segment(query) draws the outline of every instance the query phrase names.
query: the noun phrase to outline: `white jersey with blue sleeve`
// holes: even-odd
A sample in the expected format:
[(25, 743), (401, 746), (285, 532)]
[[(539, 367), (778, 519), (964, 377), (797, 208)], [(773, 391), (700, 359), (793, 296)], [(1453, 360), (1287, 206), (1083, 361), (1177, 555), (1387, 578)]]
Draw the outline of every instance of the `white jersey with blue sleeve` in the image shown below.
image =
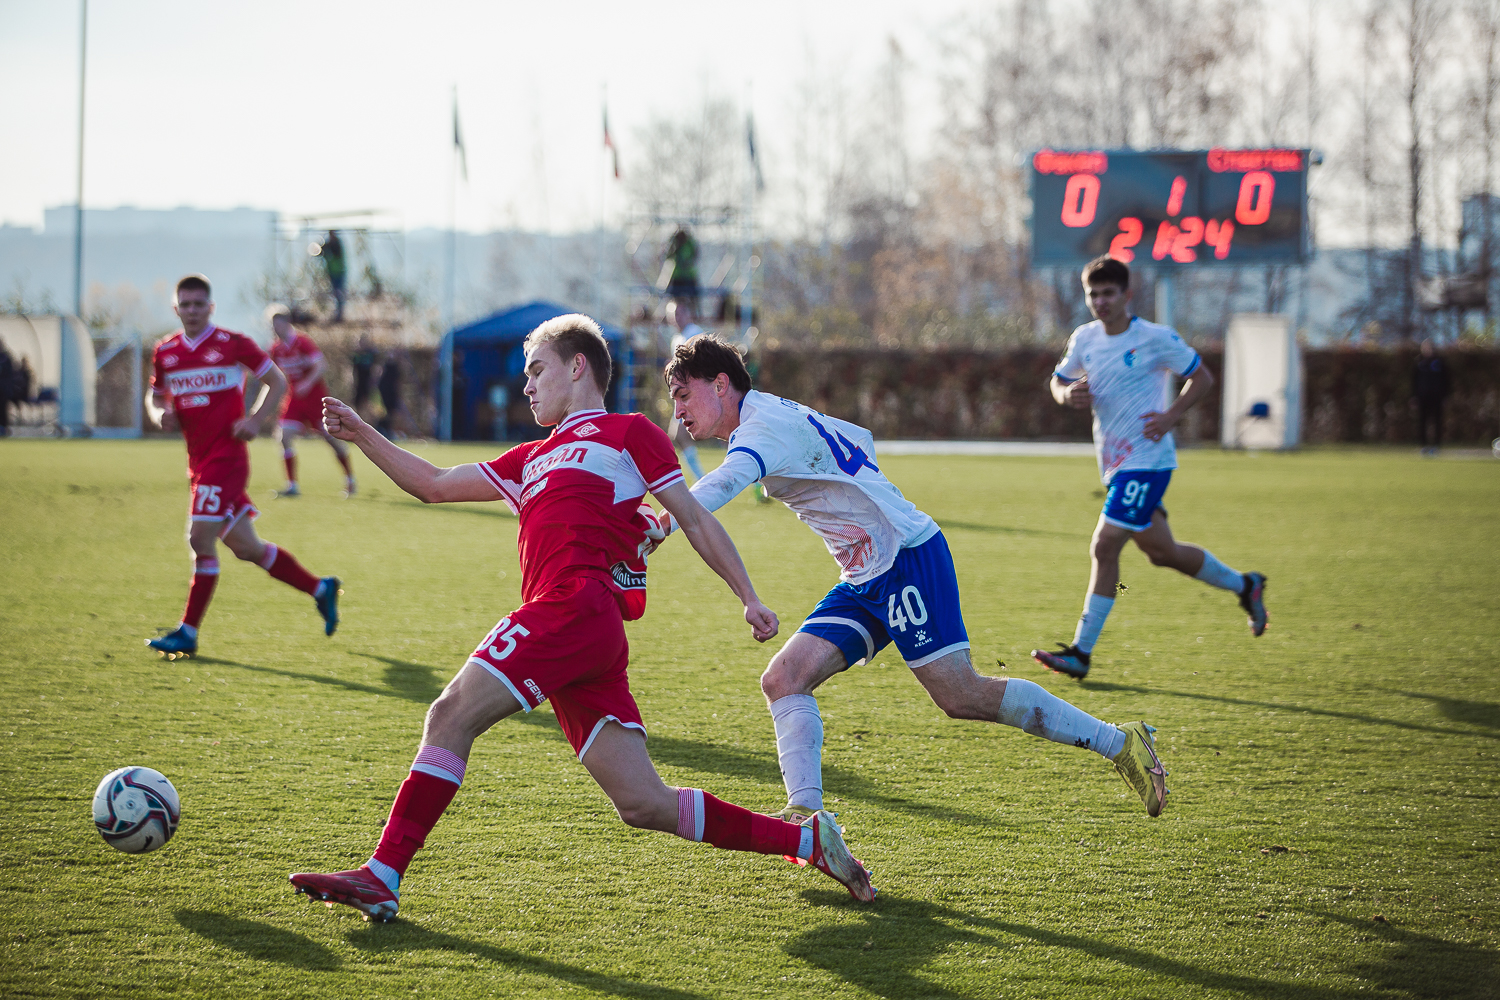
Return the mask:
[(940, 530), (931, 517), (918, 509), (878, 470), (872, 432), (855, 424), (827, 416), (791, 400), (752, 390), (742, 398), (739, 427), (729, 436), (725, 461), (690, 487), (693, 494), (709, 511), (717, 510), (758, 480), (769, 495), (785, 504), (822, 539), (841, 568), (841, 580), (851, 584), (862, 584), (890, 570), (900, 549), (914, 547), (932, 538)]
[(1133, 318), (1127, 330), (1113, 336), (1105, 332), (1103, 323), (1097, 320), (1076, 329), (1054, 374), (1065, 383), (1087, 378), (1093, 401), (1093, 435), (1102, 482), (1108, 484), (1118, 470), (1164, 470), (1177, 468), (1175, 442), (1171, 432), (1154, 442), (1144, 436), (1145, 414), (1168, 409), (1174, 376), (1189, 377), (1202, 363), (1197, 353), (1170, 327)]

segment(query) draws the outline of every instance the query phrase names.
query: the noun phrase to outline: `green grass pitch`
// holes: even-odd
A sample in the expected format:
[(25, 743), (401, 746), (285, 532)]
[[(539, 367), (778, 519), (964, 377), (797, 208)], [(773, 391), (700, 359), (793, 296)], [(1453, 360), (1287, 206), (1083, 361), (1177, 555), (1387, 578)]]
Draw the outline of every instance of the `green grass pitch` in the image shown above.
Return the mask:
[[(1280, 456), (1187, 452), (1166, 500), (1177, 535), (1269, 576), (1270, 632), (1253, 640), (1232, 597), (1126, 554), (1121, 598), (1083, 684), (1049, 674), (1028, 660), (1031, 647), (1069, 639), (1086, 583), (1088, 538), (1100, 501), (1090, 460), (910, 457), (882, 462), (894, 481), (943, 524), (955, 554), (978, 668), (1033, 679), (1104, 719), (1154, 723), (1174, 795), (1154, 822), (1102, 759), (1003, 727), (944, 719), (890, 650), (819, 691), (827, 729), (825, 785), (856, 852), (874, 868), (881, 898), (863, 907), (818, 873), (625, 828), (574, 759), (548, 711), (505, 721), (477, 744), (464, 787), (407, 876), (399, 922), (384, 926), (292, 896), (288, 872), (352, 867), (367, 857), (414, 751), (424, 708), (492, 624), (519, 601), (514, 522), (498, 504), (423, 508), (360, 459), (361, 495), (340, 501), (336, 464), (321, 443), (303, 444), (304, 498), (272, 501), (280, 464), (270, 442), (252, 446), (261, 534), (345, 582), (344, 625), (328, 640), (310, 600), (228, 556), (197, 659), (168, 664), (141, 643), (180, 614), (189, 572), (180, 443), (3, 441), (0, 454), (0, 994), (9, 997), (622, 997), (656, 1000), (745, 997), (1233, 997), (1238, 998), (1495, 997), (1500, 986), (1500, 812), (1496, 801), (1500, 738), (1500, 462), (1429, 460), (1391, 451), (1308, 451)], [(771, 726), (756, 681), (772, 649), (754, 644), (730, 595), (679, 539), (652, 558), (648, 616), (631, 626), (633, 682), (663, 777), (762, 810), (782, 804)], [(721, 512), (786, 637), (837, 576), (821, 543), (786, 510), (743, 497)], [(157, 767), (181, 790), (184, 821), (160, 852), (133, 858), (107, 849), (89, 823), (89, 797), (103, 773), (124, 763)], [(422, 448), (440, 464), (490, 457), (485, 448)]]

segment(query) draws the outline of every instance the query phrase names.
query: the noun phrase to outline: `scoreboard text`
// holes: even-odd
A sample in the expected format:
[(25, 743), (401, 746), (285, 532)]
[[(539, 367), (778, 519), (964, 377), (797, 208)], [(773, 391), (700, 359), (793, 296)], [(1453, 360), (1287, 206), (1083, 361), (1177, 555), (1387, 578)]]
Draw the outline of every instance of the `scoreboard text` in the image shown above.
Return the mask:
[(1297, 263), (1306, 259), (1308, 247), (1307, 194), (1308, 149), (1214, 149), (1206, 151), (1040, 151), (1031, 156), (1032, 260), (1036, 265), (1076, 265), (1106, 253), (1124, 262), (1159, 267), (1211, 264)]

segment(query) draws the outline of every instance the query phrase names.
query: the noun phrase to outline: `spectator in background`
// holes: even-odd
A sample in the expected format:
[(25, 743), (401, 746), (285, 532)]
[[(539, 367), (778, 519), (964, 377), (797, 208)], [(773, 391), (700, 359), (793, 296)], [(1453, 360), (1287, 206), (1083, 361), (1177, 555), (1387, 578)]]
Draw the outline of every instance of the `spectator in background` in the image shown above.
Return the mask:
[(0, 343), (0, 437), (9, 436), (9, 409), (14, 393), (17, 369), (9, 352), (3, 343)]
[[(674, 353), (679, 346), (706, 332), (696, 323), (693, 305), (686, 299), (677, 299), (667, 305), (668, 320), (675, 325), (678, 331), (672, 338), (671, 348)], [(683, 459), (696, 479), (701, 479), (704, 474), (694, 440), (679, 420), (674, 417), (671, 422), (670, 435), (676, 448), (682, 453)]]
[(377, 355), (368, 333), (362, 333), (350, 358), (354, 377), (354, 391), (352, 405), (362, 418), (369, 421), (368, 409), (373, 386), (373, 368)]
[(321, 246), (320, 255), (324, 263), (336, 303), (335, 322), (342, 322), (346, 297), (346, 288), (347, 266), (341, 242), (336, 232), (330, 230), (325, 240)]
[[(1452, 389), (1446, 360), (1437, 352), (1433, 339), (1423, 339), (1412, 377), (1412, 403), (1418, 409), (1419, 437), (1423, 455), (1436, 455), (1442, 443), (1444, 400)], [(1429, 445), (1429, 429), (1433, 430)]]
[(385, 356), (378, 385), (385, 413), (377, 427), (386, 438), (391, 439), (398, 433), (404, 435), (409, 431), (409, 425), (401, 395), (402, 368), (403, 359), (399, 350), (393, 350)]
[(687, 301), (696, 312), (699, 294), (697, 262), (699, 252), (698, 243), (685, 227), (678, 227), (666, 246), (666, 257), (672, 261), (673, 267), (666, 291), (669, 297), (679, 302)]

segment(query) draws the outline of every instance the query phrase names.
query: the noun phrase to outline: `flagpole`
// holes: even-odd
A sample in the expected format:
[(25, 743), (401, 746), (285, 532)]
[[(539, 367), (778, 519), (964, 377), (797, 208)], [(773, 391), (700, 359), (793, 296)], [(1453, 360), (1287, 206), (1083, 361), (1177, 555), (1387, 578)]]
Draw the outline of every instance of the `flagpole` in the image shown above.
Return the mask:
[(452, 329), (454, 319), (456, 245), (456, 188), (459, 142), (456, 85), (452, 89), (452, 110), (454, 126), (454, 139), (450, 152), (450, 167), (448, 181), (448, 227), (446, 252), (445, 289), (443, 324), (445, 331)]
[[(607, 148), (601, 145), (597, 170), (600, 183), (597, 236), (597, 249), (594, 316), (596, 321), (603, 323), (603, 285), (605, 244), (604, 229), (606, 215), (605, 200), (607, 194), (606, 165)], [(602, 84), (601, 89), (601, 106), (603, 110), (603, 122), (606, 139), (608, 135), (607, 104), (607, 84)]]
[(442, 322), (443, 333), (441, 343), (440, 376), (440, 439), (452, 440), (453, 381), (453, 336), (456, 252), (456, 185), (459, 147), (458, 116), (456, 89), (455, 84), (452, 90), (453, 139), (450, 151), (450, 167), (448, 179), (448, 227), (445, 251), (445, 283)]
[(74, 312), (81, 320), (83, 311), (83, 205), (86, 67), (88, 0), (81, 0), (78, 134), (77, 157), (77, 184), (75, 214), (74, 264)]

